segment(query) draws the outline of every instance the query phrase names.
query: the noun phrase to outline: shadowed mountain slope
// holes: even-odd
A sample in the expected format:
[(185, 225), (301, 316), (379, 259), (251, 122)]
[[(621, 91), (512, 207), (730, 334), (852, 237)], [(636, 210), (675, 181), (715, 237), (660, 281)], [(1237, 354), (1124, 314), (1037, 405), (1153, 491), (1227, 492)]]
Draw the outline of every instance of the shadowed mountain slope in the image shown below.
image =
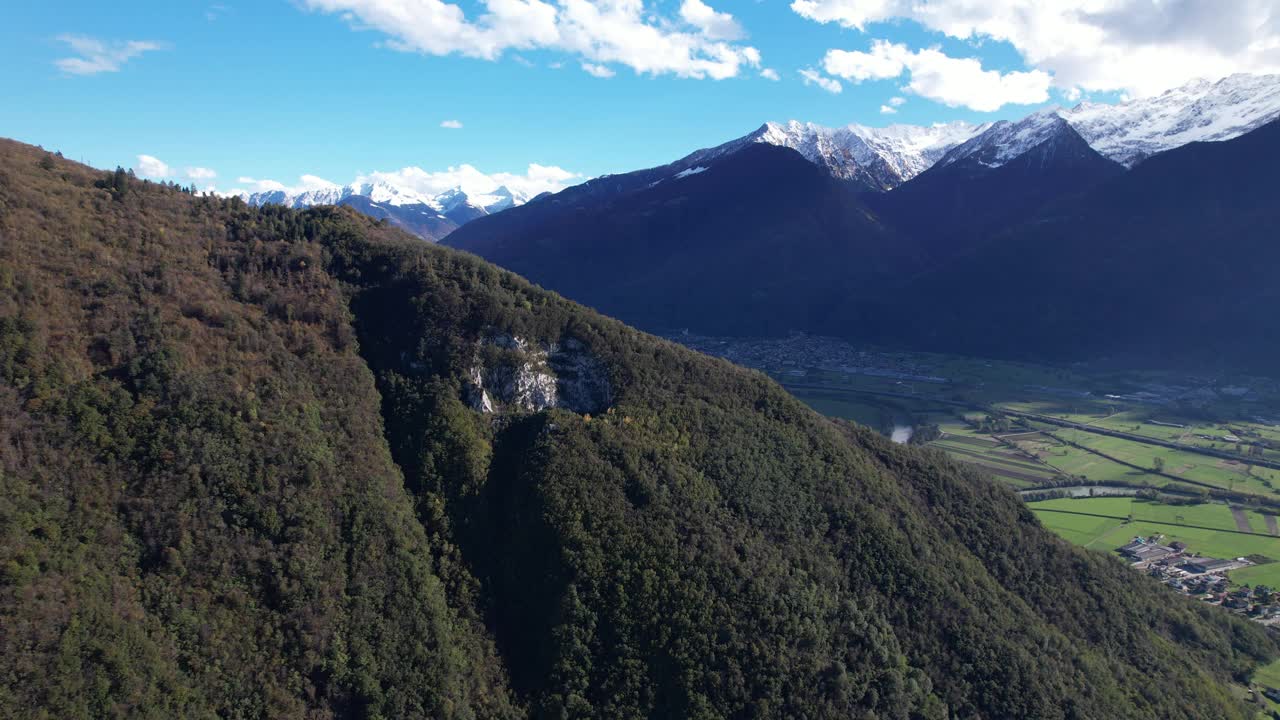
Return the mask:
[(902, 334), (922, 346), (991, 355), (1073, 358), (1128, 356), (1168, 362), (1176, 359), (1271, 370), (1280, 354), (1280, 328), (1274, 308), (1280, 300), (1276, 276), (1280, 269), (1280, 249), (1274, 230), (1280, 222), (1280, 168), (1273, 159), (1280, 155), (1280, 123), (1272, 123), (1241, 137), (1223, 142), (1191, 144), (1150, 158), (1129, 171), (1076, 196), (1049, 205), (950, 264), (913, 280), (902, 294), (914, 300), (890, 317), (889, 326), (922, 316), (930, 319)]
[(853, 186), (833, 178), (792, 150), (757, 143), (689, 169), (655, 177), (647, 170), (643, 186), (619, 180), (621, 190), (607, 195), (567, 192), (470, 223), (450, 236), (444, 244), (471, 251), (565, 295), (649, 329), (692, 327), (700, 331), (739, 334), (781, 333), (796, 328), (847, 322), (829, 315), (847, 296), (871, 293), (917, 262), (912, 244), (886, 230), (858, 198)]

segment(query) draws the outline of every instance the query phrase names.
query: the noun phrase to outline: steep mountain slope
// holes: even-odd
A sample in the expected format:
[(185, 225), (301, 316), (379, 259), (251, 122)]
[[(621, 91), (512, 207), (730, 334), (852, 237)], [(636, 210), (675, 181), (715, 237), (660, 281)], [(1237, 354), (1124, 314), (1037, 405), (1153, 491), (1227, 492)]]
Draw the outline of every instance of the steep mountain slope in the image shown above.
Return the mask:
[(562, 193), (473, 223), (452, 234), (444, 243), (478, 254), (567, 296), (651, 330), (687, 327), (718, 333), (784, 332), (797, 326), (798, 318), (818, 327), (849, 294), (871, 292), (914, 263), (911, 245), (887, 232), (857, 198), (854, 187), (830, 177), (795, 152), (761, 143), (722, 156), (696, 159), (704, 164), (655, 178), (653, 172), (602, 181), (622, 190), (606, 195)]
[(889, 323), (927, 311), (926, 332), (915, 337), (931, 346), (986, 354), (1070, 357), (1135, 354), (1162, 362), (1209, 360), (1227, 367), (1273, 368), (1280, 355), (1277, 315), (1272, 311), (1280, 297), (1275, 278), (1280, 269), (1280, 245), (1276, 245), (1274, 229), (1280, 221), (1280, 170), (1272, 160), (1280, 154), (1280, 123), (1274, 123), (1226, 142), (1195, 143), (1156, 156), (1084, 194), (1047, 207), (958, 262), (914, 280), (903, 293), (919, 301)]
[[(251, 209), (238, 200), (190, 197), (174, 189), (90, 170), (7, 140), (0, 143), (0, 444), (0, 718), (441, 717), (519, 715), (477, 608), (452, 600), (465, 586), (465, 573), (443, 544), (427, 535), (385, 445), (374, 378), (359, 358), (342, 288), (323, 271), (328, 250), (306, 238), (343, 233), (343, 225), (281, 208)], [(346, 231), (356, 237), (400, 236), (361, 220)]]
[(1047, 533), (1011, 492), (944, 459), (814, 415), (767, 378), (639, 333), (466, 255), (427, 245), (343, 208), (256, 208), (89, 170), (7, 141), (0, 150), (0, 480), (0, 715), (31, 717), (512, 717), (1247, 718), (1225, 684), (1280, 652), (1261, 628), (1169, 592), (1110, 558), (1071, 547)]
[(1034, 113), (1017, 122), (998, 121), (985, 130), (950, 150), (937, 161), (937, 167), (941, 168), (965, 160), (989, 168), (996, 168), (1054, 137), (1063, 134), (1068, 125), (1059, 115), (1056, 107)]
[(1051, 115), (1020, 130), (1012, 125), (1005, 138), (1019, 137), (1017, 144), (1025, 149), (1012, 159), (994, 160), (1011, 144), (978, 146), (967, 143), (958, 147), (936, 165), (892, 192), (865, 196), (866, 202), (884, 221), (904, 235), (913, 238), (927, 255), (927, 267), (936, 266), (986, 241), (991, 234), (1023, 220), (1048, 203), (1081, 192), (1124, 172), (1124, 167), (1099, 155), (1063, 119)]

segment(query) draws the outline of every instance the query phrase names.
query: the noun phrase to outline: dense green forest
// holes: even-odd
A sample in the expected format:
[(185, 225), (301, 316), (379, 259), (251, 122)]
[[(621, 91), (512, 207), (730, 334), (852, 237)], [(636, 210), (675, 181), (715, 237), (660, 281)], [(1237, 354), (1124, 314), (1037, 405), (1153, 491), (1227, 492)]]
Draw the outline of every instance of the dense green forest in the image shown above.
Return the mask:
[[(0, 141), (0, 717), (401, 718), (1248, 718), (1228, 686), (1280, 652), (1264, 629), (1168, 592), (1110, 558), (1073, 548), (1046, 532), (1011, 492), (931, 451), (895, 446), (867, 429), (821, 419), (764, 376), (639, 333), (465, 254), (428, 245), (346, 209), (260, 209), (83, 167), (22, 144)], [(559, 394), (525, 383), (546, 365)]]

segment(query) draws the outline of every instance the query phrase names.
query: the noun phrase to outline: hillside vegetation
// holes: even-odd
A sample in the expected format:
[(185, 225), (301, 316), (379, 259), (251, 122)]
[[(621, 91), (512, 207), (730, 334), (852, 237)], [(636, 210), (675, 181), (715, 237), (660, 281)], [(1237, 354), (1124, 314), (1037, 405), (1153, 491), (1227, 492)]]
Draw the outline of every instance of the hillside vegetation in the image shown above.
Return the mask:
[[(0, 717), (399, 718), (1247, 718), (1228, 686), (1280, 652), (1263, 629), (1172, 595), (1111, 559), (1073, 548), (1049, 534), (1012, 493), (933, 452), (897, 447), (866, 429), (821, 419), (765, 377), (634, 331), (465, 254), (430, 246), (346, 209), (255, 209), (69, 163), (30, 146), (1, 142), (0, 155)], [(538, 382), (554, 373), (558, 395)]]

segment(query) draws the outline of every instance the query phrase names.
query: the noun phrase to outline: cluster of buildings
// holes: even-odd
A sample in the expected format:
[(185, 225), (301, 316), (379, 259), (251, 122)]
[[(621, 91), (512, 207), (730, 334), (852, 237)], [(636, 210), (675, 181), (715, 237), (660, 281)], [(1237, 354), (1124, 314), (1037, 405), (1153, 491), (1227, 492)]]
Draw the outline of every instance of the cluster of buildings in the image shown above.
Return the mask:
[(1116, 549), (1134, 567), (1160, 580), (1173, 589), (1211, 604), (1219, 605), (1236, 613), (1266, 624), (1280, 624), (1280, 593), (1264, 586), (1231, 588), (1225, 572), (1254, 564), (1246, 558), (1224, 559), (1213, 558), (1190, 553), (1183, 542), (1160, 543), (1163, 536), (1139, 537)]

